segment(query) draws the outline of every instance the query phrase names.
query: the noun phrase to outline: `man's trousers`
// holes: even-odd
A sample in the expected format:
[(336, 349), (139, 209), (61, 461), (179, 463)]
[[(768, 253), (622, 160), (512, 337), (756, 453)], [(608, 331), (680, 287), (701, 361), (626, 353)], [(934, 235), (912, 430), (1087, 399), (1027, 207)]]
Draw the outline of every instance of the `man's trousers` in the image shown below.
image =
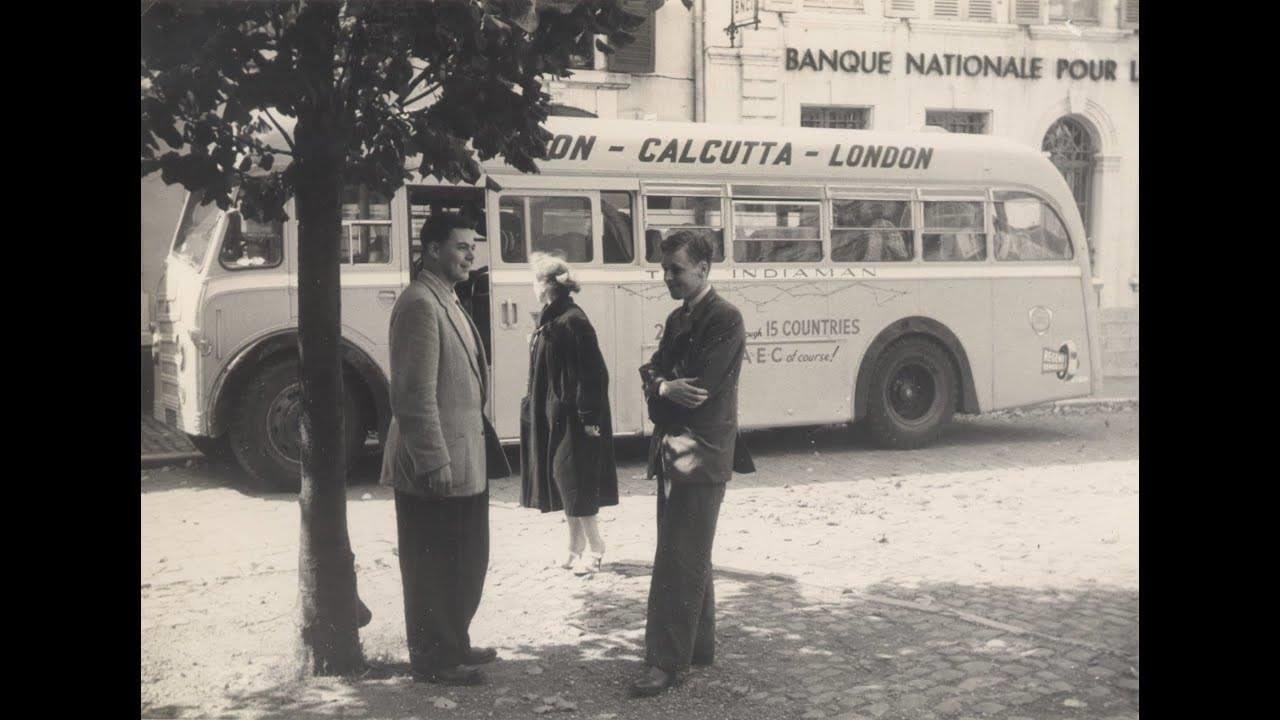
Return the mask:
[(395, 494), (399, 558), (403, 588), (407, 639), (412, 669), (421, 672), (429, 672), (462, 664), (470, 648), (469, 626), (481, 599), (489, 558), (489, 492), (469, 497), (428, 499), (397, 490)]
[(646, 634), (646, 663), (672, 674), (686, 670), (695, 659), (701, 664), (709, 664), (714, 660), (715, 637), (715, 607), (711, 557), (718, 515), (726, 490), (726, 484), (673, 484), (667, 498), (660, 487), (658, 497), (658, 538), (648, 603)]

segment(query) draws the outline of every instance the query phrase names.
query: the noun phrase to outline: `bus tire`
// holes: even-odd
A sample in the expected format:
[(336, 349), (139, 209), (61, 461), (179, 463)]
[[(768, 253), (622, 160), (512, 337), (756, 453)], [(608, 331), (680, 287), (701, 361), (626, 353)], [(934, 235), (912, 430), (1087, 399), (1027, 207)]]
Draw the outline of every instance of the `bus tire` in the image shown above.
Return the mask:
[[(299, 459), (300, 439), (301, 387), (296, 359), (289, 358), (267, 365), (248, 382), (239, 399), (229, 433), (232, 449), (239, 464), (255, 487), (268, 491), (297, 493), (300, 489), (301, 467)], [(353, 388), (346, 388), (344, 395), (345, 430), (348, 470), (361, 452), (366, 434), (366, 426)]]
[(943, 426), (949, 422), (955, 411), (958, 382), (950, 356), (937, 344), (922, 337), (909, 337), (896, 342), (884, 351), (875, 368), (869, 397), (866, 425), (871, 439), (877, 446), (890, 449), (913, 449), (927, 445), (935, 439)]
[(206, 436), (186, 434), (187, 440), (212, 464), (232, 464), (236, 460), (230, 444), (229, 436), (225, 434), (217, 438)]

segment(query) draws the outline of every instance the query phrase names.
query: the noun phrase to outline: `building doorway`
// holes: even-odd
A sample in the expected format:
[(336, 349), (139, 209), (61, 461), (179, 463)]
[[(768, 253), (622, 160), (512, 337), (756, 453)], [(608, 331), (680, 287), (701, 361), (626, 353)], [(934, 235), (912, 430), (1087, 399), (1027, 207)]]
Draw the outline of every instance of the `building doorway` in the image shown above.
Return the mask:
[(1096, 168), (1097, 147), (1092, 134), (1082, 122), (1072, 117), (1062, 117), (1053, 124), (1045, 134), (1042, 144), (1042, 150), (1048, 152), (1050, 159), (1063, 175), (1071, 190), (1085, 227), (1089, 250), (1091, 269), (1096, 269), (1096, 253), (1091, 205), (1093, 179)]

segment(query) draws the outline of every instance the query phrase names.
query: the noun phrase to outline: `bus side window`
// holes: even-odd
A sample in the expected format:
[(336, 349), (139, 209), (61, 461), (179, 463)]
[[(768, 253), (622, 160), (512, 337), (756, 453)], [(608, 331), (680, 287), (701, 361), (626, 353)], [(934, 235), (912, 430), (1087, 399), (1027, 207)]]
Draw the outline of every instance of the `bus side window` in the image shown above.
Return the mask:
[(998, 261), (1042, 261), (1071, 259), (1073, 255), (1065, 228), (1053, 209), (1034, 196), (1016, 192), (996, 192), (994, 205), (995, 223), (994, 254)]
[(816, 202), (789, 201), (785, 202), (745, 202), (735, 201), (733, 205), (734, 229), (733, 257), (735, 262), (812, 262), (822, 260), (822, 243), (820, 233), (820, 205)]
[(346, 264), (389, 264), (391, 260), (391, 202), (389, 197), (363, 186), (351, 185), (344, 188), (341, 213), (345, 238), (341, 250), (341, 263)]
[(528, 198), (533, 251), (557, 254), (572, 263), (590, 262), (593, 258), (592, 208), (590, 198), (581, 196), (567, 196), (555, 197), (536, 196)]
[(712, 245), (714, 262), (724, 261), (724, 237), (721, 198), (700, 196), (647, 196), (645, 219), (645, 255), (647, 262), (661, 263), (661, 241), (675, 232), (686, 231), (701, 235)]
[(839, 262), (877, 262), (908, 261), (914, 258), (914, 237), (910, 202), (905, 200), (832, 200), (832, 260)]
[(277, 266), (282, 262), (283, 226), (282, 222), (260, 223), (246, 218), (239, 212), (228, 213), (228, 224), (219, 258), (220, 265), (229, 270), (240, 270), (254, 268), (268, 268)]
[(633, 235), (633, 195), (627, 192), (600, 192), (603, 223), (603, 260), (608, 264), (633, 262), (635, 255)]
[(502, 261), (512, 263), (521, 263), (527, 261), (527, 256), (525, 232), (526, 198), (519, 196), (503, 196), (500, 200), (499, 206), (500, 218), (500, 244)]
[(956, 262), (981, 261), (986, 259), (986, 237), (984, 223), (983, 202), (977, 201), (924, 201), (923, 255), (925, 261)]

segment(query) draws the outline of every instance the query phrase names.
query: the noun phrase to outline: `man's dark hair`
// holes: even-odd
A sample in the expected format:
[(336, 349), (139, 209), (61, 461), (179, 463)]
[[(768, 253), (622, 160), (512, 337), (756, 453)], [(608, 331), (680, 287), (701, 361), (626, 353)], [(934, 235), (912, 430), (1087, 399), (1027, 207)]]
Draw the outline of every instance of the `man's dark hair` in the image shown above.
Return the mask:
[(447, 240), (450, 233), (453, 229), (473, 229), (473, 225), (469, 221), (457, 214), (451, 213), (441, 213), (429, 217), (422, 227), (420, 234), (420, 240), (424, 249), (428, 243), (441, 243)]
[(712, 260), (712, 247), (710, 243), (703, 235), (688, 231), (676, 231), (661, 241), (660, 248), (663, 254), (672, 254), (684, 248), (687, 256), (691, 262), (696, 263), (706, 261), (710, 267)]

